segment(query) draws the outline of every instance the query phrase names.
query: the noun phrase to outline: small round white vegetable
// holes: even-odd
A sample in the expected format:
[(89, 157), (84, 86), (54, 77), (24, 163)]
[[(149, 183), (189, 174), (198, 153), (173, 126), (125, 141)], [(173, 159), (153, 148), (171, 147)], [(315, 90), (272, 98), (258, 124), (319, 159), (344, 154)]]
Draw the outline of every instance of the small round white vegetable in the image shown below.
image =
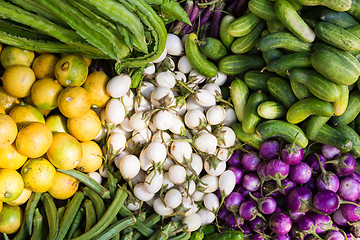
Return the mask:
[(152, 170), (145, 178), (144, 186), (147, 191), (151, 193), (156, 193), (160, 190), (163, 183), (163, 174), (158, 171)]
[(236, 136), (234, 131), (230, 127), (226, 126), (224, 126), (220, 129), (218, 129), (217, 134), (216, 134), (219, 139), (218, 144), (218, 146), (224, 148), (228, 148), (234, 146), (236, 140)]
[(211, 107), (215, 105), (216, 105), (216, 100), (213, 94), (210, 92), (204, 89), (201, 89), (195, 92), (195, 100), (197, 104), (201, 106), (206, 108)]
[(155, 89), (155, 84), (154, 86), (151, 82), (146, 81), (142, 82), (142, 83), (140, 87), (140, 91), (141, 95), (147, 99), (148, 100), (150, 100), (150, 96), (152, 91)]
[(129, 112), (133, 110), (134, 106), (134, 99), (135, 95), (134, 94), (130, 89), (125, 95), (121, 97), (121, 102), (122, 102), (124, 106), (126, 111)]
[(155, 63), (160, 63), (161, 62), (166, 58), (167, 54), (167, 50), (165, 47), (163, 51), (161, 54), (157, 59), (152, 62)]
[(171, 57), (167, 56), (161, 63), (157, 63), (156, 66), (156, 67), (158, 70), (158, 72), (166, 71), (171, 70), (169, 71), (174, 71), (176, 66), (176, 65), (174, 61)]
[(134, 186), (138, 184), (139, 183), (143, 183), (145, 180), (145, 171), (141, 170), (140, 170), (138, 174), (133, 178), (130, 180), (132, 185)]
[(123, 157), (120, 162), (119, 169), (121, 174), (124, 179), (131, 179), (133, 178), (139, 173), (140, 169), (140, 162), (138, 158), (134, 155), (132, 155), (130, 154)]
[(196, 85), (199, 84), (203, 83), (207, 78), (204, 76), (198, 73), (196, 70), (192, 69), (189, 74), (188, 77), (188, 82), (190, 82)]
[(140, 206), (141, 205), (139, 201), (134, 201), (130, 202), (126, 205), (129, 210), (131, 211), (135, 211), (139, 210)]
[(139, 131), (146, 128), (148, 125), (150, 120), (150, 116), (147, 115), (150, 115), (146, 112), (136, 112), (130, 117), (130, 121), (129, 123), (131, 128), (137, 131)]
[(125, 74), (120, 74), (110, 79), (107, 84), (106, 89), (110, 96), (114, 98), (119, 98), (123, 96), (129, 91), (131, 83), (131, 78), (129, 75)]
[(154, 211), (158, 214), (162, 216), (166, 216), (171, 215), (174, 211), (173, 209), (166, 206), (164, 204), (160, 198), (158, 198), (160, 197), (156, 198), (153, 204)]
[(210, 193), (216, 191), (218, 188), (218, 177), (216, 176), (214, 176), (207, 174), (200, 178), (201, 182), (199, 185), (204, 188), (204, 193)]
[[(108, 174), (107, 169), (109, 168), (104, 168), (104, 165), (102, 165), (98, 170), (99, 174), (104, 178), (108, 178)], [(113, 172), (113, 168), (112, 166), (110, 171)]]
[(153, 123), (156, 128), (160, 130), (168, 130), (173, 124), (175, 117), (173, 113), (169, 111), (165, 110), (160, 110), (153, 115), (152, 120)]
[(130, 154), (130, 152), (129, 151), (125, 149), (125, 150), (122, 151), (115, 157), (114, 162), (116, 167), (119, 168), (121, 159), (125, 156)]
[(216, 152), (218, 143), (216, 137), (210, 133), (206, 131), (201, 131), (195, 139), (194, 142), (195, 147), (198, 151), (207, 153), (212, 154), (213, 154)]
[(149, 128), (145, 128), (139, 131), (133, 131), (132, 136), (133, 143), (134, 142), (141, 144), (144, 144), (148, 142), (151, 138), (152, 134)]
[(205, 108), (199, 105), (195, 100), (194, 96), (192, 95), (187, 98), (186, 106), (186, 110), (189, 111), (194, 110), (196, 109), (202, 111), (200, 112), (205, 112)]
[(175, 184), (179, 185), (185, 182), (186, 180), (186, 169), (180, 165), (179, 164), (175, 164), (171, 166), (168, 171), (169, 175), (169, 179)]
[(195, 109), (187, 112), (184, 117), (184, 121), (186, 126), (191, 129), (194, 129), (200, 126), (206, 124), (206, 118), (205, 114), (201, 111), (197, 109)]
[(155, 194), (153, 193), (149, 193), (145, 188), (144, 183), (139, 183), (134, 186), (133, 192), (136, 198), (137, 198), (142, 201), (147, 201), (152, 200)]
[(163, 175), (163, 181), (162, 186), (166, 186), (166, 189), (170, 189), (171, 188), (175, 185), (169, 178), (168, 172), (165, 172)]
[(138, 98), (135, 98), (134, 107), (135, 112), (143, 112), (148, 111), (152, 109), (152, 105), (150, 103), (146, 98), (142, 97)]
[(184, 47), (181, 40), (177, 35), (170, 33), (167, 34), (166, 46), (167, 52), (169, 55), (176, 56), (180, 56), (184, 54)]
[(95, 171), (94, 172), (90, 172), (86, 174), (100, 184), (102, 183), (102, 177), (99, 172)]
[(182, 223), (186, 226), (186, 230), (190, 232), (196, 231), (199, 227), (200, 228), (202, 221), (201, 217), (197, 213), (193, 213), (183, 218)]
[(146, 148), (143, 148), (140, 153), (139, 155), (140, 165), (140, 166), (143, 171), (148, 171), (151, 166), (152, 168), (152, 164), (151, 162), (148, 158), (146, 152)]
[(209, 109), (206, 112), (206, 116), (207, 122), (211, 125), (217, 125), (221, 123), (225, 118), (225, 111), (221, 106), (217, 105), (216, 105), (214, 106), (213, 106)]
[(174, 103), (174, 95), (171, 89), (166, 87), (161, 86), (157, 86), (152, 92), (150, 97), (151, 101), (151, 102), (155, 107), (160, 108), (166, 107)]
[(183, 163), (190, 160), (191, 159), (192, 151), (193, 153), (192, 148), (189, 142), (183, 141), (175, 141), (171, 143), (170, 150), (171, 155), (180, 163)]
[(218, 159), (222, 161), (227, 161), (231, 156), (230, 157), (228, 149), (224, 148), (218, 148), (218, 149), (216, 154)]
[(149, 66), (145, 67), (144, 70), (144, 74), (149, 75), (151, 75), (155, 73), (156, 71), (155, 64), (153, 63), (149, 63)]
[(165, 146), (169, 146), (170, 145), (170, 141), (169, 141), (171, 138), (170, 134), (166, 133), (168, 132), (160, 131), (158, 131), (154, 133), (151, 140), (153, 142), (159, 142), (165, 144)]
[(106, 135), (107, 132), (105, 127), (102, 125), (100, 130), (96, 137), (93, 139), (97, 142), (98, 142), (102, 140)]
[(183, 195), (182, 202), (182, 206), (186, 209), (185, 216), (187, 216), (197, 212), (198, 210), (198, 205), (193, 201), (191, 197), (184, 197)]
[(219, 199), (216, 194), (212, 193), (208, 193), (206, 194), (205, 195), (203, 201), (204, 202), (204, 206), (210, 211), (214, 211), (218, 208), (220, 203), (219, 204)]
[(206, 209), (201, 209), (196, 213), (200, 215), (202, 221), (201, 225), (203, 226), (209, 224), (211, 224), (215, 219), (215, 214), (213, 212)]
[(222, 92), (220, 87), (217, 85), (213, 83), (207, 83), (201, 88), (206, 90), (208, 91), (213, 95), (215, 96), (220, 95), (221, 97)]
[(170, 208), (176, 208), (181, 204), (182, 200), (182, 196), (179, 190), (175, 189), (176, 188), (171, 188), (171, 189), (167, 191), (164, 197), (164, 201), (166, 206)]
[(113, 98), (109, 100), (106, 106), (106, 111), (105, 109), (106, 114), (106, 118), (109, 122), (114, 124), (117, 125), (121, 123), (124, 119), (126, 114), (125, 108), (121, 101), (120, 100), (116, 98)]
[(233, 108), (229, 108), (225, 110), (225, 118), (222, 123), (226, 126), (230, 126), (232, 124), (237, 121), (236, 113), (235, 112)]
[(131, 128), (130, 124), (130, 120), (127, 116), (120, 125), (123, 130), (127, 132), (131, 132), (135, 129)]
[(166, 157), (165, 161), (164, 161), (162, 166), (163, 170), (164, 170), (168, 171), (171, 166), (175, 164), (173, 160), (169, 157)]
[(222, 86), (227, 80), (227, 75), (226, 75), (223, 73), (219, 71), (218, 71), (217, 75), (209, 80), (213, 82), (217, 85), (220, 86)]
[[(192, 153), (191, 158), (191, 168), (195, 171), (197, 175), (201, 175), (200, 174), (203, 168), (203, 161), (200, 155), (195, 153)], [(187, 170), (187, 174), (188, 176), (193, 174), (188, 168)]]
[(189, 61), (186, 55), (182, 56), (178, 61), (178, 65), (177, 66), (179, 70), (180, 71), (185, 74), (186, 74), (190, 73), (193, 68), (192, 67), (192, 66)]
[(160, 86), (161, 86), (169, 88), (173, 88), (176, 84), (176, 80), (174, 74), (173, 75), (170, 71), (167, 71), (163, 72), (159, 72), (156, 76), (155, 80), (159, 87)]
[(195, 181), (191, 180), (190, 179), (190, 183), (189, 181), (185, 181), (182, 185), (182, 186), (186, 192), (186, 195), (184, 196), (191, 195), (195, 192), (196, 188), (196, 184)]
[(146, 150), (147, 156), (151, 163), (152, 162), (159, 163), (164, 161), (166, 159), (167, 153), (166, 147), (162, 143), (158, 142), (152, 142), (147, 146)]
[(125, 131), (121, 128), (121, 125), (117, 125), (114, 129), (112, 129), (110, 133), (119, 133), (125, 135)]
[(228, 196), (233, 190), (235, 186), (236, 182), (236, 178), (234, 172), (230, 170), (227, 170), (222, 173), (219, 178), (219, 189), (223, 195)]
[(210, 175), (215, 176), (219, 176), (225, 171), (226, 167), (226, 162), (224, 161), (219, 162), (216, 167), (217, 168), (210, 167), (209, 163), (206, 160), (204, 163), (204, 168), (206, 172)]
[(195, 191), (191, 196), (192, 199), (194, 199), (192, 200), (196, 202), (203, 201), (203, 196), (204, 198), (205, 193), (200, 191)]
[(186, 131), (186, 130), (185, 126), (183, 122), (179, 117), (175, 116), (173, 118), (172, 126), (168, 129), (173, 133), (179, 135), (184, 135)]
[(174, 71), (174, 73), (173, 73), (176, 80), (177, 81), (183, 81), (181, 82), (185, 83), (187, 82), (187, 78), (185, 74), (183, 72), (179, 71)]
[(127, 140), (124, 134), (115, 132), (114, 132), (110, 134), (110, 135), (107, 142), (107, 147), (110, 152), (110, 154), (116, 154), (116, 155), (123, 151), (126, 145)]

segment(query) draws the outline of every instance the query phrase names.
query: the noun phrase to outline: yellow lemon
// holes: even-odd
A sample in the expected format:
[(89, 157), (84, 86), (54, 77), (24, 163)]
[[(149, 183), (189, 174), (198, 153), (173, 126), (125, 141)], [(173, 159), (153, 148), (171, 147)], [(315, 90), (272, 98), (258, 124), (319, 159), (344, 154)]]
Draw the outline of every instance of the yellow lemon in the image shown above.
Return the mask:
[(85, 60), (82, 56), (74, 54), (70, 54), (63, 57), (58, 60), (55, 66), (55, 77), (59, 82), (61, 85), (66, 87), (81, 86), (85, 81), (87, 77), (88, 73), (88, 68), (87, 64)]
[(51, 78), (42, 78), (44, 79), (37, 80), (33, 85), (31, 89), (31, 98), (35, 106), (41, 109), (47, 110), (51, 110), (56, 108), (57, 106), (57, 100), (60, 93), (63, 89), (63, 87), (55, 80)]
[(65, 117), (70, 118), (74, 118), (79, 117), (83, 115), (90, 109), (91, 105), (91, 103), (87, 93), (85, 89), (81, 87), (68, 87), (64, 89), (63, 89), (60, 94), (58, 98), (58, 107), (60, 111)]
[(92, 141), (86, 141), (80, 143), (82, 148), (82, 158), (80, 162), (76, 168), (80, 171), (88, 173), (93, 172), (99, 169), (101, 166), (103, 162), (103, 155), (102, 151), (100, 147), (96, 142)]
[(5, 90), (3, 86), (0, 86), (0, 106), (5, 109), (6, 114), (7, 113), (15, 106), (20, 103), (19, 99), (8, 94)]
[(6, 204), (4, 204), (2, 209), (0, 213), (0, 232), (8, 234), (12, 234), (17, 232), (20, 228), (23, 217), (23, 210), (18, 206), (13, 206)]
[(61, 114), (52, 114), (45, 119), (45, 124), (49, 127), (52, 132), (64, 132), (68, 133), (67, 124), (67, 118), (65, 117)]
[(89, 74), (83, 86), (82, 86), (87, 92), (89, 96), (91, 103), (93, 107), (105, 107), (105, 106), (107, 102), (110, 98), (110, 96), (107, 91), (106, 88), (109, 78), (103, 71), (96, 71)]
[(26, 161), (27, 160), (27, 156), (24, 155), (19, 152), (16, 147), (14, 143), (4, 148), (0, 148), (0, 160), (1, 158), (0, 164), (0, 168), (7, 168), (16, 170), (20, 168)]
[(69, 118), (67, 121), (67, 127), (69, 131), (70, 134), (80, 141), (89, 141), (93, 139), (97, 136), (101, 129), (101, 121), (97, 114), (92, 110), (90, 108), (85, 114), (77, 118)]
[(18, 133), (18, 131), (16, 123), (11, 117), (3, 113), (0, 113), (0, 148), (6, 147), (11, 145), (15, 140)]
[(76, 179), (66, 174), (58, 172), (57, 173), (56, 171), (54, 184), (52, 186), (48, 191), (52, 197), (56, 198), (57, 199), (67, 199), (74, 195), (75, 193), (78, 189), (79, 181)]
[(30, 197), (32, 193), (32, 191), (25, 188), (24, 188), (21, 194), (18, 198), (13, 201), (6, 203), (13, 206), (18, 206), (24, 204)]
[(31, 93), (31, 88), (34, 83), (37, 80), (33, 71), (30, 67), (19, 65), (15, 65), (7, 68), (1, 78), (3, 82), (4, 89), (5, 89), (7, 93), (14, 97), (19, 98), (23, 98), (29, 96)]
[(0, 169), (0, 201), (3, 202), (10, 202), (18, 198), (21, 194), (24, 188), (24, 182), (22, 177), (16, 170), (3, 168), (4, 169)]
[(37, 79), (48, 78), (55, 78), (55, 66), (57, 62), (60, 59), (54, 54), (48, 53), (44, 53), (35, 58), (34, 62), (33, 60), (32, 68), (37, 78)]
[(22, 103), (22, 104), (17, 105), (10, 111), (9, 115), (16, 123), (19, 129), (28, 124), (32, 122), (38, 122), (45, 123), (45, 119), (43, 115), (38, 109), (31, 105)]
[(5, 69), (11, 66), (16, 65), (23, 65), (29, 67), (30, 67), (33, 62), (35, 57), (35, 53), (32, 51), (27, 50), (16, 47), (10, 46), (11, 45), (6, 45), (1, 52), (0, 59), (2, 65)]

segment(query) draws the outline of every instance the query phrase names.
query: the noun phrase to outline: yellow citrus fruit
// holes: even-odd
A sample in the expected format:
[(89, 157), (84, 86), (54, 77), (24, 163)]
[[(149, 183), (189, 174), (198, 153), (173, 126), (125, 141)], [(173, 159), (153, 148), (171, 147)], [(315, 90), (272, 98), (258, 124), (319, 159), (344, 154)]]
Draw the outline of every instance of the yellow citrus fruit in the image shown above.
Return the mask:
[(0, 202), (0, 213), (2, 210), (3, 206), (3, 202)]
[(0, 106), (0, 113), (4, 113), (5, 115), (5, 109), (1, 104)]
[(18, 206), (13, 206), (6, 204), (4, 204), (1, 212), (0, 213), (0, 232), (8, 234), (12, 234), (17, 232), (20, 228), (23, 217), (23, 210)]
[(58, 82), (58, 81), (51, 78), (44, 78), (36, 81), (33, 85), (31, 89), (31, 98), (35, 106), (41, 109), (47, 110), (51, 110), (56, 108), (57, 106), (57, 100), (60, 93), (63, 89), (63, 88)]
[(13, 201), (6, 203), (13, 206), (18, 206), (24, 204), (30, 197), (32, 193), (32, 191), (25, 188), (24, 188), (21, 194), (18, 198)]
[(89, 96), (91, 103), (93, 107), (105, 107), (105, 106), (107, 102), (110, 98), (110, 96), (106, 90), (106, 87), (109, 80), (109, 77), (102, 71), (96, 71), (89, 74), (83, 86), (82, 86), (87, 92)]
[(5, 110), (6, 114), (7, 113), (15, 106), (20, 103), (19, 99), (8, 94), (5, 90), (3, 86), (0, 86), (0, 106), (2, 106)]
[(0, 160), (1, 158), (0, 164), (0, 168), (5, 168), (17, 170), (18, 169), (26, 162), (27, 158), (28, 157), (24, 155), (19, 152), (16, 147), (14, 143), (4, 148), (0, 148)]
[(47, 116), (51, 111), (52, 110), (47, 110), (41, 109), (37, 107), (36, 107), (31, 98), (31, 95), (28, 96), (24, 98), (22, 98), (23, 102), (29, 105), (35, 106), (39, 111), (40, 112), (41, 112), (43, 116)]
[(63, 57), (58, 60), (55, 66), (55, 77), (59, 82), (61, 85), (66, 87), (73, 86), (81, 86), (85, 81), (87, 77), (88, 73), (88, 68), (87, 64), (85, 60), (82, 56), (74, 54), (70, 54)]
[(67, 127), (69, 131), (70, 134), (80, 141), (89, 141), (93, 139), (97, 136), (101, 129), (101, 123), (100, 119), (96, 113), (91, 109), (89, 109), (85, 114), (79, 117), (75, 118), (69, 118), (67, 121)]
[(8, 45), (6, 45), (1, 52), (0, 59), (2, 65), (5, 69), (11, 66), (16, 65), (22, 65), (30, 67), (33, 62), (35, 57), (35, 53), (32, 51), (26, 50)]
[(24, 188), (24, 182), (22, 177), (20, 173), (13, 169), (9, 169), (3, 168), (1, 169), (0, 170), (0, 201), (3, 202), (10, 202), (18, 198), (21, 194)]
[(19, 65), (15, 65), (7, 68), (4, 73), (1, 79), (2, 79), (4, 88), (9, 95), (19, 98), (23, 98), (30, 95), (31, 93), (31, 88), (34, 83), (37, 80), (33, 71), (30, 67)]
[(6, 147), (11, 145), (15, 140), (17, 136), (18, 132), (17, 126), (15, 121), (9, 116), (3, 113), (0, 113), (0, 148)]
[(45, 54), (41, 54), (35, 58), (34, 62), (33, 60), (32, 68), (37, 78), (37, 79), (48, 78), (55, 78), (55, 66), (57, 62), (60, 58), (55, 55), (50, 53), (43, 53)]
[(61, 114), (53, 114), (45, 118), (45, 124), (49, 127), (52, 132), (64, 132), (68, 133), (67, 124), (67, 118), (65, 117)]
[(52, 186), (48, 191), (52, 197), (56, 198), (57, 199), (67, 199), (74, 195), (75, 193), (78, 189), (79, 181), (76, 179), (66, 174), (58, 172), (57, 173), (56, 171), (54, 184)]
[(100, 147), (96, 142), (92, 141), (83, 141), (85, 142), (80, 142), (82, 149), (82, 158), (80, 162), (76, 168), (80, 171), (88, 173), (93, 172), (99, 169), (101, 166), (103, 162), (103, 155), (102, 151)]
[(67, 170), (74, 169), (79, 163), (81, 159), (82, 155), (82, 149), (79, 141), (71, 135), (67, 133), (59, 132), (53, 133), (53, 140), (51, 145), (49, 149), (46, 154), (50, 162), (56, 167), (63, 170)]
[(47, 159), (40, 157), (42, 158), (35, 158), (27, 160), (21, 169), (21, 175), (23, 179), (25, 188), (34, 192), (44, 192), (48, 191), (54, 183), (56, 170), (54, 166)]
[(10, 111), (9, 115), (16, 123), (19, 129), (28, 124), (32, 122), (38, 122), (45, 123), (45, 119), (43, 115), (38, 109), (31, 105), (22, 103), (22, 104), (17, 105)]
[(70, 118), (74, 118), (79, 117), (83, 115), (90, 109), (91, 105), (91, 103), (88, 95), (85, 89), (81, 87), (68, 87), (64, 89), (63, 89), (60, 94), (58, 98), (58, 107), (60, 111), (65, 117)]
[(37, 158), (43, 156), (48, 150), (52, 143), (53, 138), (52, 133), (50, 129), (46, 124), (38, 122), (34, 122), (25, 126), (19, 130), (15, 143), (16, 147), (20, 153), (30, 158)]

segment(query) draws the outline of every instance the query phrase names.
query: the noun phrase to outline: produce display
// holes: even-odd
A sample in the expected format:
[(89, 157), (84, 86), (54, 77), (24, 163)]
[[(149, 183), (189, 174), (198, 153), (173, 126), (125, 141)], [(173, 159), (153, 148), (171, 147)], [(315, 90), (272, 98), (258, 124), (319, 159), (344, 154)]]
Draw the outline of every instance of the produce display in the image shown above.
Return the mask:
[(325, 1), (290, 0), (183, 0), (107, 0), (103, 1), (13, 0), (0, 2), (0, 224), (1, 239), (124, 239), (180, 239), (203, 240), (219, 239), (334, 239), (359, 239), (360, 177), (357, 164), (360, 153), (360, 23), (360, 4), (357, 0)]

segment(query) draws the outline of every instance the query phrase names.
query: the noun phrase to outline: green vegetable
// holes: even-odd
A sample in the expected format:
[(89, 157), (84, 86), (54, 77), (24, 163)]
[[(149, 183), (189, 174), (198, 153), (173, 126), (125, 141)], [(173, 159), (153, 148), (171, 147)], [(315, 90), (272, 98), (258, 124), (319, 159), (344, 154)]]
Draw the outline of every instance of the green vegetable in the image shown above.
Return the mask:
[(204, 240), (211, 240), (215, 239), (220, 240), (242, 240), (244, 239), (244, 235), (243, 235), (242, 231), (236, 230), (227, 230), (220, 233), (215, 233), (207, 235), (205, 235)]

